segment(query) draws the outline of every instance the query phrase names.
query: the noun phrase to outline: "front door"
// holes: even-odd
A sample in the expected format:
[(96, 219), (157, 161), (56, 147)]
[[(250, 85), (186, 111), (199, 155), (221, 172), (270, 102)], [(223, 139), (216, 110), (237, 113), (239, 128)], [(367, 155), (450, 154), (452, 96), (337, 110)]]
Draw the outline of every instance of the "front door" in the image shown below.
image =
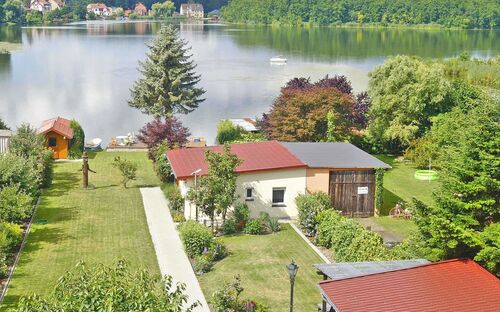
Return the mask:
[(340, 210), (345, 215), (356, 217), (367, 217), (375, 215), (374, 214), (375, 175), (373, 170), (340, 170), (338, 171), (330, 171), (330, 186), (329, 191), (332, 204), (335, 209)]

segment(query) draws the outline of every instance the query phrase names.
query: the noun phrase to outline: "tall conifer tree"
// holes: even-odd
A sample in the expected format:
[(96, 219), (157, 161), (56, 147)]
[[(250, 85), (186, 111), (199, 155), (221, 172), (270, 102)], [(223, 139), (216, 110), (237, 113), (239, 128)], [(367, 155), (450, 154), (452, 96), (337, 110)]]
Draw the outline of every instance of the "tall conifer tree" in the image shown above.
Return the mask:
[(140, 71), (143, 75), (135, 83), (131, 91), (131, 99), (128, 101), (130, 106), (138, 109), (143, 113), (157, 117), (165, 117), (170, 116), (175, 113), (187, 114), (197, 108), (200, 103), (205, 100), (200, 97), (206, 92), (201, 88), (196, 87), (200, 80), (200, 76), (195, 73), (196, 64), (191, 60), (191, 56), (186, 42), (179, 37), (178, 31), (169, 25), (163, 25), (153, 42), (148, 46), (150, 50), (144, 62), (140, 62)]

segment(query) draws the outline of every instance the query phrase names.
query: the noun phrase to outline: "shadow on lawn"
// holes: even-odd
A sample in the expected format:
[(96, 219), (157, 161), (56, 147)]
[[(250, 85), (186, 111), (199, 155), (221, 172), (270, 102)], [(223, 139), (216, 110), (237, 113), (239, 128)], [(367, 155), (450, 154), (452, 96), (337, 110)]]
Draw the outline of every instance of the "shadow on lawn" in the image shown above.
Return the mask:
[(404, 200), (392, 192), (384, 188), (383, 197), (383, 205), (382, 210), (380, 213), (381, 216), (385, 216), (389, 215), (389, 211), (400, 201)]
[(76, 188), (80, 180), (78, 172), (63, 172), (61, 173), (56, 173), (53, 180), (52, 184), (49, 188), (45, 190), (44, 195), (49, 197), (54, 196), (54, 197), (66, 195), (70, 190)]

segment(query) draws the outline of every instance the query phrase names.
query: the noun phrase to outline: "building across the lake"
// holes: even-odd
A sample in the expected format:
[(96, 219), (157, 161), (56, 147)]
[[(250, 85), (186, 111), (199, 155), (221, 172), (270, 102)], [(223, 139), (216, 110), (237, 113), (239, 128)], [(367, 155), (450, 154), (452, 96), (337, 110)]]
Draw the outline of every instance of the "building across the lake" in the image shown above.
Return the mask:
[(180, 14), (181, 16), (185, 16), (189, 18), (203, 18), (204, 16), (204, 9), (202, 4), (194, 3), (182, 3), (180, 9)]
[[(391, 167), (359, 149), (347, 143), (299, 143), (292, 145), (275, 141), (244, 143), (231, 145), (231, 152), (239, 157), (243, 161), (235, 170), (237, 174), (237, 196), (248, 205), (252, 216), (258, 216), (260, 212), (266, 212), (273, 216), (283, 218), (296, 218), (298, 213), (295, 201), (296, 196), (311, 191), (324, 191), (330, 194), (335, 208), (346, 214), (354, 216), (374, 216), (374, 169)], [(194, 179), (208, 173), (208, 165), (205, 159), (205, 151), (210, 150), (218, 152), (222, 151), (222, 146), (177, 149), (168, 151), (167, 156), (181, 194), (185, 196), (190, 188), (194, 186)], [(196, 208), (186, 199), (184, 212), (187, 219), (194, 217), (193, 212)], [(314, 155), (309, 155), (301, 150), (309, 148), (316, 151)], [(342, 152), (346, 155), (336, 155)]]
[(31, 0), (30, 2), (30, 6), (29, 8), (34, 11), (44, 12), (48, 12), (57, 9), (62, 9), (64, 6), (64, 2), (60, 0)]
[(139, 16), (146, 16), (148, 15), (148, 11), (146, 7), (143, 3), (139, 2), (135, 4), (134, 13)]
[(416, 312), (429, 311), (496, 312), (500, 306), (500, 280), (471, 259), (456, 259), (431, 263), (421, 259), (414, 260), (350, 263), (337, 263), (316, 265), (317, 269), (329, 279), (318, 283), (323, 302), (319, 307), (319, 311), (326, 312), (363, 312), (367, 311), (376, 312)]
[(45, 136), (46, 142), (46, 147), (54, 152), (54, 159), (65, 159), (68, 157), (70, 145), (70, 141), (73, 137), (73, 130), (70, 125), (71, 121), (67, 119), (61, 117), (57, 117), (47, 120), (43, 121), (41, 126), (37, 132)]
[(109, 16), (112, 14), (111, 13), (108, 7), (103, 3), (91, 3), (87, 5), (86, 9), (89, 14), (91, 12), (97, 16)]

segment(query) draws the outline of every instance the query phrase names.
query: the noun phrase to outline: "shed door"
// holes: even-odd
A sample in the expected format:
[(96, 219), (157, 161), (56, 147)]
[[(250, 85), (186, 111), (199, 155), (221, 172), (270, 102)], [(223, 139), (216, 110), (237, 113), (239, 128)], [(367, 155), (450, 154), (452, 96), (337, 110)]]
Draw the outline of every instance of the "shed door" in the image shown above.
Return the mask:
[(374, 204), (375, 182), (375, 177), (374, 170), (344, 170), (340, 171), (330, 171), (330, 186), (329, 191), (333, 207), (338, 210), (342, 211), (342, 214), (350, 216), (367, 217), (374, 215)]

